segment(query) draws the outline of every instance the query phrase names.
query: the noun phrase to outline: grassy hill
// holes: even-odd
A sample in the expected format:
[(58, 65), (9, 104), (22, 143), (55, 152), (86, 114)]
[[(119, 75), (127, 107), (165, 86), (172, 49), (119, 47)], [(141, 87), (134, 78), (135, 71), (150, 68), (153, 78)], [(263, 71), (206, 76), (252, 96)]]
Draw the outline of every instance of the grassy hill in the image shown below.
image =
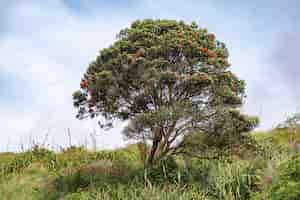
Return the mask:
[(112, 151), (104, 151), (92, 152), (80, 147), (71, 147), (57, 153), (37, 146), (31, 150), (20, 153), (0, 153), (0, 199), (7, 200), (33, 200), (76, 199), (80, 200), (91, 199), (126, 199), (130, 200), (139, 199), (180, 199), (185, 200), (196, 199), (221, 200), (274, 199), (300, 199), (300, 168), (299, 149), (300, 133), (291, 132), (287, 129), (275, 129), (268, 132), (257, 132), (252, 134), (264, 152), (258, 155), (245, 158), (222, 158), (211, 160), (190, 159), (185, 157), (168, 158), (152, 167), (145, 167), (140, 156), (138, 146), (134, 145)]

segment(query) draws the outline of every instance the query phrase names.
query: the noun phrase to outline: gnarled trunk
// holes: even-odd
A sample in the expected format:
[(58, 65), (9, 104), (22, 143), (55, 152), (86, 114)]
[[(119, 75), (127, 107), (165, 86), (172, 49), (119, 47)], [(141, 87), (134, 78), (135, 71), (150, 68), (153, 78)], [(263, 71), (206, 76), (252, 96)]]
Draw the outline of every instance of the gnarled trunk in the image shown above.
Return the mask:
[(148, 159), (148, 164), (153, 164), (155, 160), (155, 155), (159, 146), (160, 141), (161, 143), (162, 135), (161, 130), (156, 130), (155, 133), (153, 141), (150, 152)]

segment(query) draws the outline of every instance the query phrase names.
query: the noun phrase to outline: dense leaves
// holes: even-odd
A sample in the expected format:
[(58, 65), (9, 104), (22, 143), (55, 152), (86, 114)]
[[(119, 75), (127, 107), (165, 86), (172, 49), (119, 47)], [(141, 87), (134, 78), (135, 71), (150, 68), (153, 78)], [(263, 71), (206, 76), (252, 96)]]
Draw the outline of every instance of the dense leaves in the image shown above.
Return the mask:
[(242, 105), (245, 83), (239, 79), (229, 70), (228, 51), (224, 43), (217, 40), (214, 34), (208, 33), (206, 29), (199, 28), (195, 23), (190, 24), (169, 20), (149, 20), (132, 22), (131, 27), (121, 30), (115, 43), (109, 47), (101, 50), (95, 61), (90, 64), (81, 83), (81, 90), (74, 93), (74, 104), (78, 109), (78, 118), (82, 119), (88, 117), (102, 116), (106, 120), (100, 122), (101, 127), (112, 126), (112, 119), (129, 120), (129, 124), (123, 132), (128, 138), (141, 140), (146, 143), (151, 142), (148, 158), (149, 163), (166, 155), (184, 152), (184, 137), (195, 133), (223, 134), (223, 132), (230, 132), (236, 134), (251, 130), (257, 123), (256, 119), (241, 114), (237, 109)]
[(264, 193), (257, 195), (257, 199), (262, 199), (283, 200), (281, 199), (290, 200), (299, 200), (300, 198), (300, 157), (299, 153), (294, 155), (289, 159), (281, 164), (279, 167), (277, 176), (274, 179), (270, 187)]

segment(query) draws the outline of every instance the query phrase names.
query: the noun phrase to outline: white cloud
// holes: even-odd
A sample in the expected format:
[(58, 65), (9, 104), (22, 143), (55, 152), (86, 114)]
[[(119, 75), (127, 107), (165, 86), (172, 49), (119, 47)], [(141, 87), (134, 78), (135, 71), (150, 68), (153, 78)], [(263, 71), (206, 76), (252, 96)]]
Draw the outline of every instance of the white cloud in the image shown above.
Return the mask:
[[(104, 47), (111, 43), (120, 27), (125, 25), (124, 21), (120, 19), (112, 24), (104, 22), (105, 18), (100, 16), (92, 20), (81, 19), (72, 15), (59, 1), (42, 5), (36, 4), (24, 4), (16, 5), (10, 14), (10, 23), (11, 27), (15, 32), (13, 34), (0, 38), (0, 52), (1, 56), (0, 65), (0, 72), (12, 74), (16, 79), (14, 81), (28, 85), (28, 89), (24, 92), (26, 96), (30, 96), (31, 101), (29, 105), (22, 105), (17, 107), (30, 107), (30, 109), (14, 110), (15, 104), (2, 105), (7, 108), (1, 111), (0, 121), (1, 120), (0, 132), (5, 134), (1, 134), (1, 140), (0, 145), (3, 149), (9, 143), (19, 144), (21, 142), (28, 144), (29, 136), (36, 140), (41, 140), (49, 128), (49, 138), (53, 138), (48, 142), (57, 144), (57, 146), (66, 144), (66, 129), (70, 128), (76, 144), (83, 141), (93, 129), (97, 128), (95, 122), (81, 122), (75, 119), (75, 113), (72, 107), (72, 92), (77, 89), (80, 78), (83, 74), (89, 62), (94, 59), (99, 49)], [(106, 141), (101, 143), (107, 145), (103, 148), (111, 148), (121, 143), (121, 136), (115, 134), (120, 131), (115, 129), (109, 134), (99, 137)], [(16, 145), (10, 146), (14, 150), (18, 148)], [(24, 89), (21, 84), (17, 89), (20, 90)], [(24, 103), (20, 98), (17, 103)]]
[[(209, 1), (202, 2), (194, 1), (190, 4), (179, 1), (169, 1), (157, 3), (149, 0), (137, 2), (134, 7), (121, 9), (117, 8), (110, 12), (101, 13), (101, 9), (94, 9), (93, 15), (84, 16), (72, 11), (60, 0), (38, 2), (34, 1), (14, 1), (9, 7), (5, 20), (6, 32), (0, 35), (0, 73), (9, 73), (19, 85), (16, 92), (21, 93), (20, 98), (11, 103), (0, 104), (0, 150), (5, 150), (9, 142), (12, 149), (18, 149), (19, 142), (28, 143), (30, 134), (34, 140), (41, 141), (49, 129), (49, 142), (57, 147), (68, 143), (67, 129), (70, 128), (74, 144), (82, 143), (94, 129), (102, 133), (98, 138), (100, 148), (113, 148), (123, 143), (120, 133), (121, 125), (106, 133), (98, 129), (95, 121), (79, 121), (75, 119), (75, 111), (72, 107), (71, 93), (78, 88), (78, 83), (88, 64), (93, 60), (100, 49), (109, 45), (114, 41), (116, 33), (135, 19), (140, 18), (161, 18), (180, 19), (189, 21), (197, 21), (201, 27), (207, 27), (209, 31), (215, 32), (219, 39), (226, 42), (230, 48), (233, 71), (246, 80), (248, 97), (246, 101), (245, 110), (251, 114), (259, 115), (262, 119), (262, 128), (269, 128), (284, 117), (285, 112), (292, 112), (295, 105), (285, 87), (280, 83), (275, 83), (271, 74), (272, 67), (265, 58), (273, 47), (271, 41), (277, 38), (273, 35), (268, 36), (269, 41), (259, 41), (266, 36), (256, 30), (255, 19), (250, 20), (246, 17), (242, 17), (240, 8), (227, 6), (225, 11), (221, 4), (214, 4)], [(277, 30), (276, 35), (280, 35)]]
[(0, 151), (5, 151), (15, 149), (19, 149), (20, 147), (20, 139), (24, 134), (25, 133), (30, 131), (35, 125), (35, 120), (36, 116), (25, 113), (19, 112), (10, 108), (5, 108), (7, 107), (0, 106), (1, 113), (0, 118), (1, 125), (0, 128)]

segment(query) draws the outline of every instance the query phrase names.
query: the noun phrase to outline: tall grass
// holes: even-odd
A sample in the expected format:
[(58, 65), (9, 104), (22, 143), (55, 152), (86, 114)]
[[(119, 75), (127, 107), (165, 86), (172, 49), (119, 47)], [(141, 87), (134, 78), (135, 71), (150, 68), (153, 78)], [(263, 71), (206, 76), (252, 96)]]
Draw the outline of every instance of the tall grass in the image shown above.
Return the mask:
[(51, 171), (55, 171), (59, 170), (63, 168), (72, 167), (78, 167), (83, 166), (92, 162), (99, 160), (112, 160), (110, 161), (122, 160), (125, 162), (132, 162), (138, 160), (138, 154), (134, 153), (134, 149), (126, 148), (128, 149), (122, 149), (115, 151), (106, 151), (92, 152), (88, 151), (82, 147), (72, 147), (65, 149), (59, 153), (54, 153), (54, 152), (39, 146), (35, 146), (32, 150), (20, 153), (8, 153), (0, 155), (0, 177), (4, 176), (11, 173), (18, 173), (33, 163), (37, 163), (42, 165)]
[(250, 199), (251, 192), (256, 189), (256, 178), (255, 170), (250, 168), (249, 164), (241, 162), (234, 162), (230, 163), (225, 161), (223, 162), (216, 162), (211, 168), (209, 175), (209, 180), (210, 188), (213, 192), (217, 199), (232, 200), (241, 200)]
[(96, 189), (91, 192), (84, 192), (86, 191), (70, 194), (64, 197), (67, 200), (110, 200), (114, 199), (131, 200), (210, 200), (210, 198), (200, 189), (194, 186), (187, 188), (180, 188), (175, 186), (171, 186), (168, 188), (163, 188), (159, 186), (156, 186), (149, 188), (134, 184), (127, 186), (122, 185), (118, 185), (114, 188), (110, 187)]
[[(169, 157), (153, 166), (144, 166), (144, 157), (140, 154), (143, 146), (133, 145), (112, 151), (89, 151), (82, 147), (71, 146), (59, 152), (54, 152), (37, 145), (33, 149), (20, 153), (0, 153), (0, 199), (18, 200), (37, 199), (49, 200), (60, 199), (134, 199), (177, 199), (188, 200), (193, 199), (206, 200), (231, 200), (270, 199), (270, 190), (274, 194), (279, 191), (283, 183), (295, 183), (299, 185), (297, 181), (280, 181), (280, 177), (290, 177), (290, 175), (282, 176), (281, 170), (298, 172), (298, 168), (290, 168), (294, 165), (282, 165), (296, 153), (298, 149), (288, 150), (289, 146), (283, 142), (292, 140), (274, 140), (273, 137), (284, 137), (282, 133), (278, 135), (256, 135), (257, 140), (264, 149), (264, 153), (256, 157), (252, 156), (247, 159), (238, 158), (209, 160), (189, 159), (185, 157)], [(293, 194), (298, 195), (296, 189)], [(294, 199), (299, 198), (292, 195)]]

